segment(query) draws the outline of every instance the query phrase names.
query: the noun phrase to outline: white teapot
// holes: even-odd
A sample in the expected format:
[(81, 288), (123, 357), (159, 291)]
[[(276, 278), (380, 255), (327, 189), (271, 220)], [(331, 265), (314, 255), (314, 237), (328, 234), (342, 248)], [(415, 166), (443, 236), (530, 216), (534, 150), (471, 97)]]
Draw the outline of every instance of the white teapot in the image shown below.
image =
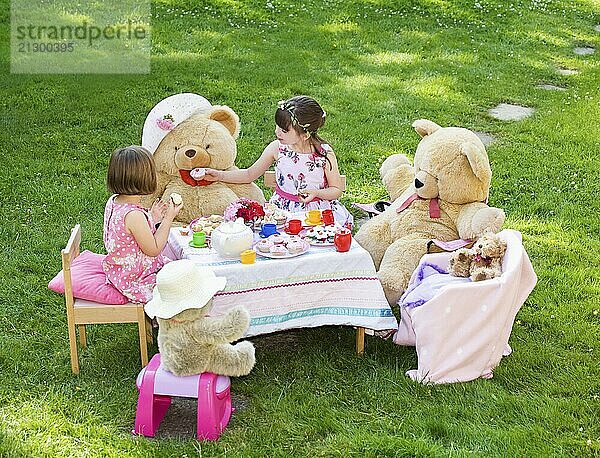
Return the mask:
[(243, 218), (238, 218), (234, 221), (227, 221), (222, 223), (215, 229), (211, 232), (211, 245), (221, 257), (228, 258), (238, 258), (241, 252), (247, 250), (251, 249), (254, 237), (254, 233), (249, 227), (244, 224)]

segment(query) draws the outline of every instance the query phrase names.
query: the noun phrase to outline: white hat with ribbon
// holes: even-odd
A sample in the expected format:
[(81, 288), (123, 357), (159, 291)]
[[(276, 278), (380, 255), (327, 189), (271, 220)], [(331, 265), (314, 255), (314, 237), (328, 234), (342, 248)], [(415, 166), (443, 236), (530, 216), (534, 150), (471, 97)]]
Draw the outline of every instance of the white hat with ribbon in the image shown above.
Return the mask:
[(197, 94), (191, 93), (182, 93), (170, 96), (162, 100), (151, 110), (146, 119), (143, 127), (142, 138), (142, 146), (147, 149), (152, 153), (154, 153), (162, 140), (169, 131), (188, 118), (196, 111), (209, 108), (213, 105), (205, 98)]
[(226, 277), (217, 277), (210, 268), (198, 266), (191, 260), (183, 259), (169, 262), (158, 272), (152, 298), (145, 306), (145, 312), (151, 318), (157, 317), (167, 319), (172, 317), (185, 310), (193, 308), (199, 309), (204, 307), (217, 292), (224, 289), (226, 282)]

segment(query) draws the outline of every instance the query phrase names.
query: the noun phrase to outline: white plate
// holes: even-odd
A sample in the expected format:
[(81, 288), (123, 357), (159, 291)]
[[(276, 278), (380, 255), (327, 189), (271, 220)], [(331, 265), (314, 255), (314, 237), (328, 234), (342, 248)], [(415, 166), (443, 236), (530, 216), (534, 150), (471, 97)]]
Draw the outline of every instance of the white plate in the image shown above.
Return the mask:
[[(190, 221), (191, 222), (187, 225), (189, 233), (193, 232), (192, 226), (197, 222), (202, 219), (207, 220), (211, 215), (210, 215), (206, 217), (198, 217)], [(218, 221), (217, 225), (220, 225), (223, 221), (219, 222)], [(211, 226), (213, 224), (215, 224), (211, 222)], [(215, 229), (213, 226), (213, 230)]]
[(262, 252), (257, 248), (254, 250), (256, 251), (258, 255), (269, 258), (274, 259), (287, 259), (299, 256), (305, 253), (309, 250), (310, 246), (308, 242), (304, 241), (304, 250), (298, 253), (289, 253), (285, 255), (274, 255), (269, 252)]
[(334, 242), (324, 241), (320, 241), (309, 237), (305, 237), (304, 240), (308, 242), (311, 246), (334, 246)]

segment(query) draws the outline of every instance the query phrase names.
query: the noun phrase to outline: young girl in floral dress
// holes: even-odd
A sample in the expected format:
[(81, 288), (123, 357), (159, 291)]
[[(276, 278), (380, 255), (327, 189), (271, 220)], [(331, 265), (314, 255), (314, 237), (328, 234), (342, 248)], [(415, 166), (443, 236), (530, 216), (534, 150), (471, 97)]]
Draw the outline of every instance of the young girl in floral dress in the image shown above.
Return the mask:
[[(140, 205), (142, 196), (154, 193), (157, 185), (156, 171), (152, 155), (145, 149), (139, 146), (129, 146), (114, 151), (110, 160), (107, 177), (107, 188), (115, 194), (109, 198), (105, 208), (104, 219), (104, 243), (108, 254), (103, 263), (103, 269), (107, 276), (107, 280), (132, 302), (145, 303), (152, 298), (152, 291), (156, 281), (156, 274), (169, 259), (160, 254), (167, 243), (171, 223), (184, 204), (175, 206), (171, 200), (168, 205), (157, 200), (148, 211)], [(156, 228), (156, 223), (162, 223)]]
[(315, 100), (306, 96), (297, 96), (288, 100), (279, 102), (275, 117), (276, 126), (275, 133), (277, 138), (266, 147), (260, 157), (253, 165), (246, 169), (222, 171), (207, 168), (205, 179), (212, 181), (220, 181), (232, 183), (249, 183), (262, 176), (275, 161), (276, 184), (275, 191), (270, 201), (282, 209), (291, 212), (302, 212), (315, 209), (332, 209), (337, 223), (351, 227), (353, 220), (352, 216), (338, 200), (342, 194), (342, 182), (335, 154), (330, 146), (316, 133), (325, 121), (325, 112)]

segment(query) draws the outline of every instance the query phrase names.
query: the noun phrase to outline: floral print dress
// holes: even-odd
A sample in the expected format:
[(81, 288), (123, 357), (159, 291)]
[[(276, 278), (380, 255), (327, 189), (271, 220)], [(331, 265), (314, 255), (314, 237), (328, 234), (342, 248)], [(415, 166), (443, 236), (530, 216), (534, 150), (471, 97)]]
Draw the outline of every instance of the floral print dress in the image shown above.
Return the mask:
[[(304, 190), (311, 189), (323, 189), (328, 187), (324, 168), (328, 163), (324, 155), (313, 153), (298, 153), (286, 145), (280, 143), (275, 169), (276, 181), (276, 189), (270, 201), (282, 209), (291, 212), (300, 212), (317, 209), (321, 210), (329, 209), (333, 211), (336, 222), (347, 227), (352, 227), (353, 217), (339, 200), (316, 200), (306, 204), (292, 199)], [(329, 145), (322, 144), (322, 153), (333, 151)]]
[(170, 260), (161, 254), (156, 257), (147, 256), (140, 248), (134, 237), (126, 231), (125, 218), (128, 213), (134, 210), (142, 211), (146, 216), (149, 226), (154, 234), (155, 230), (147, 210), (137, 205), (131, 204), (119, 204), (115, 202), (116, 195), (112, 195), (106, 204), (104, 216), (104, 243), (108, 254), (103, 262), (103, 269), (106, 274), (108, 282), (114, 286), (132, 302), (145, 303), (151, 299), (153, 288), (156, 282), (156, 273)]

